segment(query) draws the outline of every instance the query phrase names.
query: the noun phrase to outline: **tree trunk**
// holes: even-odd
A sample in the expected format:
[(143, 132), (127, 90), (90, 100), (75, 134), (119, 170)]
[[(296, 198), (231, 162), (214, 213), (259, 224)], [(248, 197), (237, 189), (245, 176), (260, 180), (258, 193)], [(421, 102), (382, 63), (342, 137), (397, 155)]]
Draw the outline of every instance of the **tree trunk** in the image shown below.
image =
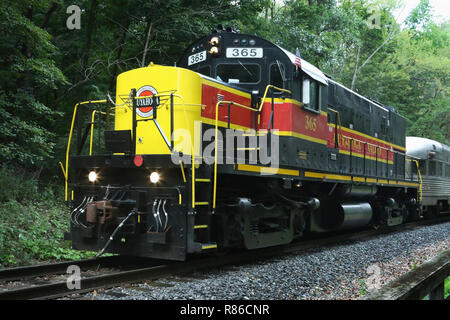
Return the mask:
[(357, 56), (356, 61), (354, 72), (351, 85), (351, 90), (354, 90), (355, 85), (357, 76), (357, 73), (359, 70), (358, 66), (360, 54), (361, 45), (359, 45), (358, 48)]
[(96, 12), (98, 5), (98, 4), (97, 0), (91, 0), (91, 2), (88, 19), (87, 34), (86, 43), (82, 56), (82, 74), (84, 74), (87, 67), (90, 53), (92, 38), (93, 33), (94, 33), (96, 17)]
[(147, 33), (146, 40), (144, 48), (144, 50), (141, 63), (141, 67), (143, 67), (145, 66), (145, 62), (146, 54), (148, 49), (148, 45), (152, 28), (152, 21), (149, 21), (147, 25)]
[(130, 20), (126, 21), (125, 27), (120, 34), (120, 36), (117, 43), (118, 49), (116, 59), (114, 63), (112, 75), (110, 82), (109, 89), (110, 92), (114, 91), (113, 90), (115, 85), (115, 81), (118, 71), (120, 61), (123, 50), (123, 46), (124, 46), (128, 30), (129, 24), (130, 26)]
[(47, 27), (50, 17), (52, 14), (56, 9), (57, 8), (57, 4), (54, 2), (52, 2), (52, 4), (50, 8), (47, 12), (41, 25), (41, 28), (44, 29)]

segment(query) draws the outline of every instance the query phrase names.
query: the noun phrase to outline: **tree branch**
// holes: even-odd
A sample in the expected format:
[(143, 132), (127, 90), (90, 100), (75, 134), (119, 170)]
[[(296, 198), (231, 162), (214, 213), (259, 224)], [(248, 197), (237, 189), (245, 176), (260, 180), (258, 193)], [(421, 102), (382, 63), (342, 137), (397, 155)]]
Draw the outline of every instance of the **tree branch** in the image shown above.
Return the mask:
[(144, 50), (141, 63), (141, 67), (144, 67), (145, 65), (145, 60), (147, 52), (148, 46), (149, 41), (152, 28), (152, 22), (150, 21), (148, 25), (147, 32), (146, 40), (144, 48)]

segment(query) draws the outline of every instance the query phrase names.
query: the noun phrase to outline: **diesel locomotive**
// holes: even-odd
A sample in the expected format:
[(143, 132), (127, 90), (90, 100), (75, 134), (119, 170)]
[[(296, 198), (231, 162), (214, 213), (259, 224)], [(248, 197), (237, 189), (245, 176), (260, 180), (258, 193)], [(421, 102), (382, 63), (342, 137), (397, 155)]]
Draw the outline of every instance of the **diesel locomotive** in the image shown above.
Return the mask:
[(231, 248), (253, 249), (286, 244), (309, 233), (396, 225), (421, 216), (422, 189), (419, 158), (407, 155), (405, 143), (406, 120), (391, 107), (365, 97), (345, 87), (302, 58), (260, 37), (219, 28), (197, 40), (186, 49), (174, 66), (151, 65), (122, 73), (118, 76), (115, 99), (81, 102), (74, 107), (65, 163), (61, 164), (66, 184), (66, 200), (71, 202), (70, 231), (67, 235), (75, 249), (184, 261), (191, 254)]

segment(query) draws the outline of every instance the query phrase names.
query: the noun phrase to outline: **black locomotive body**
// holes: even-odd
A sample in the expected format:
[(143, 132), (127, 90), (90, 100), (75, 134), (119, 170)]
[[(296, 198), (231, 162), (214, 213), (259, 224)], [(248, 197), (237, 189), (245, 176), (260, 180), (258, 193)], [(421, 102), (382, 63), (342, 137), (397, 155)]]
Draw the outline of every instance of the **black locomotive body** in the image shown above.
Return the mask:
[(106, 107), (86, 112), (87, 107), (95, 106), (97, 102), (78, 104), (74, 112), (71, 131), (77, 130), (76, 152), (70, 156), (71, 139), (68, 148), (65, 170), (67, 199), (72, 201), (71, 236), (74, 248), (177, 260), (184, 260), (188, 254), (232, 247), (250, 249), (285, 244), (310, 232), (324, 232), (371, 226), (394, 225), (420, 217), (420, 178), (408, 173), (416, 164), (405, 155), (406, 120), (392, 108), (366, 98), (338, 83), (303, 59), (260, 37), (231, 32), (219, 31), (196, 40), (181, 56), (175, 68), (154, 65), (126, 72), (118, 76), (116, 102), (105, 101)]

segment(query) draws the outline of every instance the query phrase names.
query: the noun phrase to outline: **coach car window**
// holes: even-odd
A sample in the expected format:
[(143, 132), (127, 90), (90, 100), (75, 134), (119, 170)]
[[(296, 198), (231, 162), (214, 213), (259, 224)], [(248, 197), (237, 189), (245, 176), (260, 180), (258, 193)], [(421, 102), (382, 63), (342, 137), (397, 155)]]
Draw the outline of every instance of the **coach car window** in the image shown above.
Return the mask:
[(431, 176), (435, 176), (436, 174), (436, 163), (437, 165), (436, 161), (430, 161), (429, 164), (429, 175)]
[(241, 63), (237, 64), (222, 64), (218, 65), (216, 71), (218, 81), (219, 80), (230, 83), (256, 83), (260, 81), (260, 66), (256, 64), (246, 64)]
[(437, 166), (436, 171), (436, 175), (438, 176), (442, 176), (443, 174), (443, 163), (441, 162), (437, 162), (436, 164)]

